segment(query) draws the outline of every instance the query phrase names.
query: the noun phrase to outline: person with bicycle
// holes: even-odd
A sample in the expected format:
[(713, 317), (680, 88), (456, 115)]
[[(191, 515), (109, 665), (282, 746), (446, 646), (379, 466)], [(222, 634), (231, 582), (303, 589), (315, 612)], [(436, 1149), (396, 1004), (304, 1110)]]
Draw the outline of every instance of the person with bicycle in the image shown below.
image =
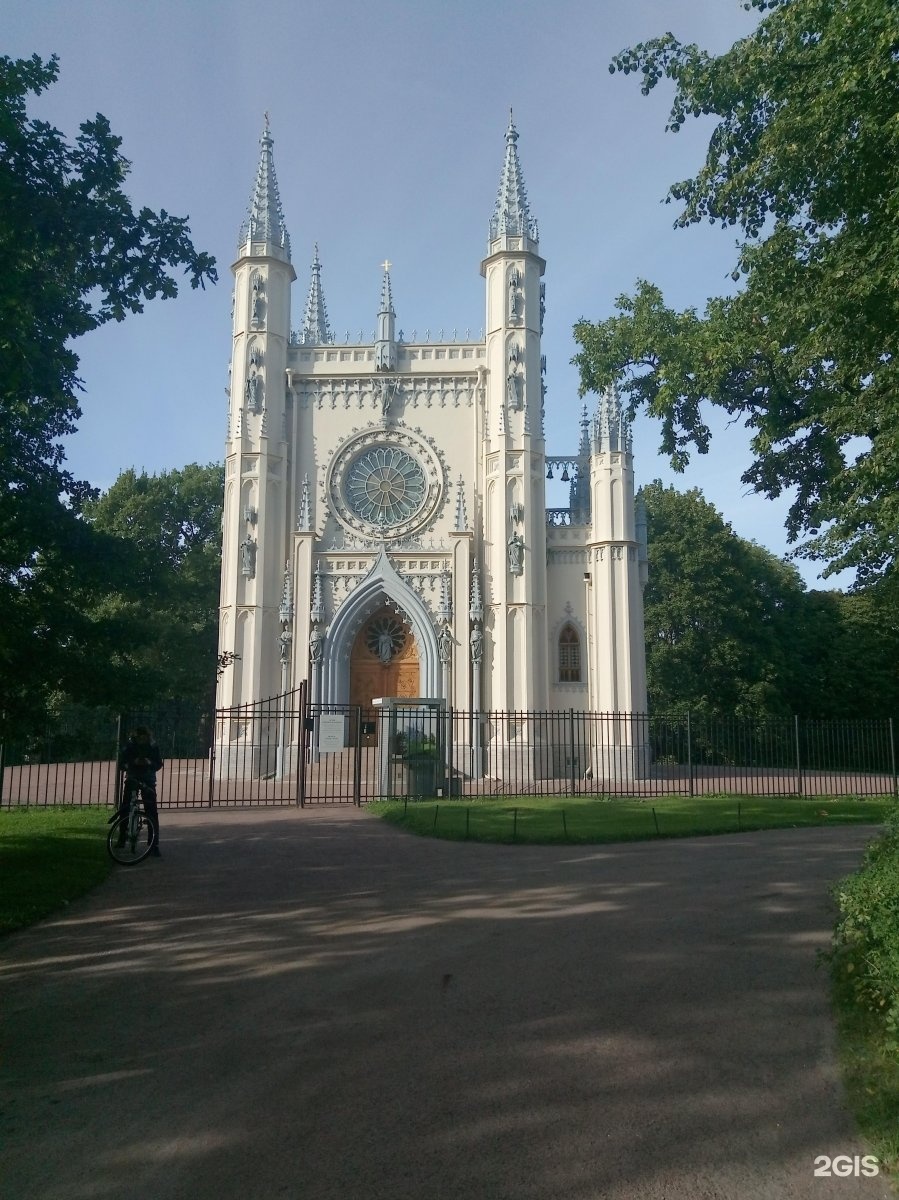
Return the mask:
[[(156, 772), (162, 768), (163, 762), (159, 748), (146, 726), (137, 726), (118, 756), (118, 768), (124, 773), (125, 779), (120, 812), (127, 812), (129, 804), (135, 792), (144, 784), (143, 796), (146, 812), (156, 831), (156, 841), (152, 851), (153, 855), (160, 856), (159, 843), (159, 823), (156, 793)], [(121, 843), (124, 843), (124, 827), (120, 835)]]

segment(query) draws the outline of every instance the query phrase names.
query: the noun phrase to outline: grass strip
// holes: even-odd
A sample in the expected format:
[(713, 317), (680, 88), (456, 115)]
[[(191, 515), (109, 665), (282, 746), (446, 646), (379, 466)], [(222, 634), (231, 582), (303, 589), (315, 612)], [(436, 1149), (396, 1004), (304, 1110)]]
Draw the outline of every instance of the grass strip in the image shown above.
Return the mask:
[(850, 1108), (861, 1132), (879, 1161), (881, 1174), (890, 1177), (895, 1192), (899, 1195), (899, 1057), (885, 1029), (883, 1020), (860, 1007), (847, 989), (836, 982), (833, 990), (841, 1070)]
[(502, 843), (547, 844), (567, 843), (582, 844), (740, 832), (777, 828), (793, 828), (834, 824), (880, 824), (892, 805), (887, 798), (750, 796), (718, 795), (697, 797), (653, 797), (650, 801), (596, 797), (505, 797), (501, 800), (460, 800), (378, 801), (367, 806), (382, 818), (413, 833), (447, 839)]
[(105, 807), (27, 807), (0, 811), (0, 935), (26, 927), (56, 912), (100, 883), (109, 873), (112, 863), (106, 850), (106, 832), (110, 810)]

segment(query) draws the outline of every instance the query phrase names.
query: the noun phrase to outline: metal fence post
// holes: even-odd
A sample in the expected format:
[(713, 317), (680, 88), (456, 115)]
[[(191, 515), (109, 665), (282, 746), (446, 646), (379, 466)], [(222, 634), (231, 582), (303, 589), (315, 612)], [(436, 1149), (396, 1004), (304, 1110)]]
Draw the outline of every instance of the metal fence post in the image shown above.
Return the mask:
[[(899, 797), (899, 778), (897, 778), (897, 767), (895, 747), (893, 717), (888, 719), (893, 793), (894, 797)], [(0, 748), (0, 798), (2, 798), (2, 748)]]
[(213, 804), (214, 780), (214, 773), (215, 753), (214, 744), (209, 746), (208, 755), (207, 786), (207, 807), (212, 808)]
[(575, 710), (571, 706), (569, 716), (569, 735), (570, 743), (569, 747), (571, 771), (571, 794), (576, 796), (577, 786), (577, 771), (575, 757)]
[(362, 763), (362, 706), (358, 705), (355, 712), (354, 755), (353, 784), (353, 801), (354, 805), (361, 808), (361, 785)]
[(116, 731), (116, 742), (114, 758), (115, 765), (113, 806), (117, 809), (121, 792), (121, 777), (122, 773), (119, 763), (119, 755), (122, 748), (122, 726), (123, 722), (122, 713), (117, 714)]
[(306, 679), (300, 679), (300, 686), (294, 690), (293, 706), (294, 710), (293, 717), (297, 722), (295, 743), (296, 747), (296, 759), (294, 763), (296, 770), (296, 785), (294, 789), (294, 803), (298, 809), (302, 809), (302, 788), (306, 779), (306, 759), (302, 750), (302, 728), (306, 723)]
[(3, 800), (4, 772), (5, 764), (5, 743), (0, 742), (0, 808), (2, 808)]
[(797, 713), (794, 717), (795, 746), (796, 758), (797, 788), (797, 792), (799, 796), (803, 796), (803, 786), (801, 762), (800, 743), (799, 718)]
[(687, 752), (688, 764), (689, 788), (689, 796), (694, 797), (694, 780), (693, 775), (692, 752), (691, 721), (691, 717), (690, 710), (687, 710), (686, 719)]

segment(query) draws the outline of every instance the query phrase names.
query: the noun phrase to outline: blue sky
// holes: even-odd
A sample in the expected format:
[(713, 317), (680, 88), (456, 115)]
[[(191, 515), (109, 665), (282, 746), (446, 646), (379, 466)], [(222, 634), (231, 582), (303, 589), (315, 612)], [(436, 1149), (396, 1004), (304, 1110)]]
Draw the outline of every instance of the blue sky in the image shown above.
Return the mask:
[[(717, 52), (751, 30), (757, 19), (736, 0), (393, 0), (271, 0), (263, 4), (218, 0), (4, 0), (4, 54), (59, 54), (61, 78), (31, 109), (70, 135), (97, 110), (107, 116), (133, 166), (127, 189), (135, 203), (189, 217), (194, 243), (219, 259), (220, 285), (151, 305), (140, 315), (80, 341), (83, 418), (66, 451), (73, 471), (104, 488), (127, 466), (154, 471), (222, 459), (226, 424), (231, 264), (253, 179), (264, 112), (270, 113), (277, 174), (297, 272), (293, 324), (300, 323), (314, 242), (319, 244), (326, 301), (336, 338), (373, 329), (380, 291), (380, 262), (389, 257), (398, 325), (408, 332), (481, 330), (485, 300), (479, 269), (499, 178), (510, 106), (520, 134), (519, 153), (546, 263), (547, 444), (552, 455), (576, 450), (580, 404), (572, 327), (579, 318), (604, 319), (641, 276), (661, 285), (670, 304), (699, 307), (729, 286), (735, 235), (709, 227), (674, 231), (675, 207), (663, 204), (668, 185), (693, 173), (701, 160), (711, 125), (697, 120), (676, 136), (663, 132), (671, 95), (662, 88), (643, 98), (636, 79), (607, 71), (613, 53), (667, 30)], [(658, 454), (659, 429), (641, 418), (634, 429), (637, 482), (659, 478), (682, 489), (697, 486), (741, 535), (783, 555), (786, 503), (749, 495), (739, 477), (750, 461), (747, 436), (712, 413), (713, 449), (676, 477)], [(797, 564), (809, 586), (821, 586), (815, 565)]]

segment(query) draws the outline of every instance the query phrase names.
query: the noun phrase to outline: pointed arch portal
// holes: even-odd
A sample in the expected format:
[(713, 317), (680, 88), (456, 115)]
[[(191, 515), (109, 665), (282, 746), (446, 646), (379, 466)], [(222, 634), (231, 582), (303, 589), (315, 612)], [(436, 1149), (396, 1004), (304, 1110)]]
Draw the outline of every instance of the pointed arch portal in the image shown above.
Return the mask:
[[(428, 609), (415, 590), (396, 571), (383, 548), (367, 575), (355, 588), (341, 606), (328, 631), (322, 665), (321, 702), (327, 704), (362, 703), (366, 708), (374, 696), (361, 697), (361, 692), (377, 685), (404, 690), (376, 691), (373, 695), (440, 695), (441, 674), (436, 634)], [(400, 648), (398, 636), (388, 663), (382, 663), (367, 643), (388, 619), (394, 621), (405, 638)]]

